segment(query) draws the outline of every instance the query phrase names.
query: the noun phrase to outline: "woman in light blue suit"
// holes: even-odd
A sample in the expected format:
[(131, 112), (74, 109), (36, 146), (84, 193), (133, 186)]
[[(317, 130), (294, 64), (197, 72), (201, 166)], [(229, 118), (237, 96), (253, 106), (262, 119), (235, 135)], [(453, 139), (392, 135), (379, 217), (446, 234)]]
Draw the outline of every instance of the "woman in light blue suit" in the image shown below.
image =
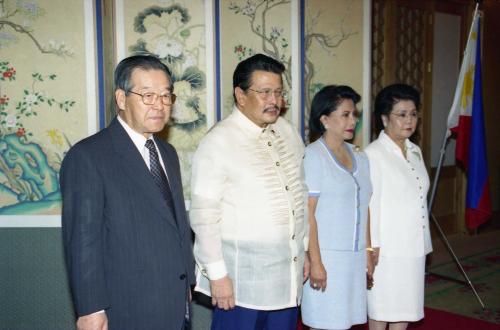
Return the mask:
[[(309, 255), (311, 263), (310, 280), (305, 283), (302, 306), (302, 317), (305, 324), (316, 329), (349, 329), (352, 325), (366, 323), (366, 298), (367, 240), (368, 205), (371, 194), (368, 159), (357, 147), (344, 141), (352, 139), (357, 120), (357, 110), (355, 106), (360, 100), (360, 96), (349, 86), (326, 86), (314, 96), (311, 109), (310, 128), (313, 133), (320, 133), (321, 137), (306, 148), (304, 164), (306, 180), (309, 190), (309, 214), (310, 230)], [(371, 262), (368, 269), (371, 275)]]

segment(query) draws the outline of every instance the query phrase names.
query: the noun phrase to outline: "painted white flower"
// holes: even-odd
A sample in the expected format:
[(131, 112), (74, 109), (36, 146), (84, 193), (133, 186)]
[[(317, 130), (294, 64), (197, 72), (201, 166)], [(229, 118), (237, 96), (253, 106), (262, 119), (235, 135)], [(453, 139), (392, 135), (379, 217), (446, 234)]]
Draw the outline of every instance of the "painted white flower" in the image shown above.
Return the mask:
[(197, 66), (197, 61), (196, 57), (190, 54), (188, 54), (185, 56), (184, 65), (185, 68), (193, 66)]
[(63, 41), (58, 41), (51, 39), (49, 42), (48, 46), (44, 47), (46, 51), (50, 51), (60, 56), (70, 56), (70, 57), (74, 55), (74, 51)]
[(280, 36), (283, 31), (283, 29), (279, 29), (279, 28), (275, 26), (274, 25), (271, 29), (270, 35), (271, 39), (276, 39)]
[(26, 19), (22, 21), (21, 24), (24, 28), (29, 29), (32, 25), (32, 21)]
[(17, 123), (17, 119), (15, 115), (7, 115), (5, 119), (6, 121), (6, 127), (10, 128), (15, 127), (16, 127)]
[(245, 6), (241, 8), (241, 12), (243, 15), (252, 16), (255, 14), (256, 8), (255, 4), (249, 1), (248, 0)]
[(37, 17), (43, 15), (44, 13), (43, 9), (34, 1), (24, 1), (18, 0), (16, 5), (18, 10), (25, 14), (25, 15), (33, 17)]
[(182, 44), (175, 40), (173, 40), (169, 38), (161, 38), (156, 45), (155, 53), (161, 58), (164, 58), (168, 56), (174, 57), (178, 57), (182, 54), (183, 48)]
[(38, 8), (38, 5), (33, 1), (24, 1), (18, 0), (17, 3), (17, 5), (19, 9), (23, 9), (34, 13)]
[(30, 93), (30, 94), (25, 95), (23, 100), (26, 102), (27, 107), (30, 107), (35, 104), (34, 103), (38, 101), (38, 97), (36, 93), (34, 94)]
[(15, 42), (17, 39), (15, 36), (7, 32), (1, 32), (0, 30), (0, 49), (5, 48), (10, 44)]

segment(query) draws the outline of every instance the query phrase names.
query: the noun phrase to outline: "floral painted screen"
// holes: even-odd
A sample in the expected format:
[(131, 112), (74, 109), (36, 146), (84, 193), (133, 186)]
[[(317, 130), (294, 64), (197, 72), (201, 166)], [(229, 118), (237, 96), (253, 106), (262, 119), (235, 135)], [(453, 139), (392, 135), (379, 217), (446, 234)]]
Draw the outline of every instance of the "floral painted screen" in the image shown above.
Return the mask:
[[(304, 36), (305, 57), (304, 62), (305, 105), (304, 118), (306, 130), (310, 111), (310, 105), (315, 94), (323, 87), (330, 84), (339, 85), (348, 85), (363, 97), (363, 56), (364, 52), (363, 35), (363, 19), (364, 9), (362, 0), (307, 0), (304, 12), (305, 29)], [(360, 112), (354, 143), (361, 146), (363, 141), (362, 130), (362, 117)], [(364, 111), (362, 102), (356, 105), (360, 111)]]
[(187, 198), (190, 194), (190, 163), (199, 141), (207, 131), (206, 110), (206, 75), (205, 5), (203, 0), (193, 1), (137, 1), (127, 0), (122, 2), (123, 12), (124, 31), (117, 31), (116, 34), (124, 34), (126, 56), (134, 54), (152, 54), (160, 58), (171, 70), (174, 84), (174, 91), (177, 96), (170, 124), (160, 136), (175, 146), (180, 158), (184, 191)]
[[(219, 4), (220, 8), (220, 18), (219, 23), (220, 29), (221, 87), (222, 93), (221, 108), (221, 117), (224, 118), (231, 113), (233, 104), (232, 75), (238, 62), (257, 53), (262, 53), (280, 61), (285, 65), (286, 69), (284, 73), (284, 88), (290, 91), (292, 84), (290, 39), (291, 19), (291, 0), (285, 0), (266, 1), (260, 0), (220, 0)], [(288, 110), (284, 117), (290, 120), (290, 114)], [(288, 109), (290, 104), (288, 101)]]
[[(67, 150), (76, 142), (89, 134), (89, 125), (87, 121), (86, 82), (85, 32), (84, 1), (46, 0), (31, 1), (15, 0), (0, 0), (0, 215), (60, 215), (61, 200), (58, 179), (61, 162)], [(91, 123), (90, 127), (95, 127), (95, 123)], [(95, 108), (88, 110), (96, 112)]]

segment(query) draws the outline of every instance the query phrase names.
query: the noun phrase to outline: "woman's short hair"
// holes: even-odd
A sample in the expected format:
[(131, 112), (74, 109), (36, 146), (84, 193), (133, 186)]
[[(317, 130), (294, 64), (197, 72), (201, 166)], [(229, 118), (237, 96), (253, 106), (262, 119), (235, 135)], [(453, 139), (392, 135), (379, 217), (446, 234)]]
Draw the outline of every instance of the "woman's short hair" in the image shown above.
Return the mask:
[(392, 111), (395, 104), (401, 101), (413, 101), (417, 110), (419, 109), (420, 103), (420, 95), (418, 91), (413, 87), (409, 85), (399, 83), (390, 85), (382, 89), (377, 95), (375, 99), (374, 110), (376, 125), (378, 129), (383, 129), (382, 119), (382, 115), (388, 116)]
[(361, 99), (360, 95), (349, 86), (341, 85), (329, 85), (322, 88), (314, 97), (312, 101), (309, 122), (309, 128), (312, 133), (321, 134), (326, 130), (320, 120), (323, 115), (327, 116), (331, 113), (336, 110), (338, 106), (342, 101), (347, 99), (352, 100), (354, 104), (358, 103)]

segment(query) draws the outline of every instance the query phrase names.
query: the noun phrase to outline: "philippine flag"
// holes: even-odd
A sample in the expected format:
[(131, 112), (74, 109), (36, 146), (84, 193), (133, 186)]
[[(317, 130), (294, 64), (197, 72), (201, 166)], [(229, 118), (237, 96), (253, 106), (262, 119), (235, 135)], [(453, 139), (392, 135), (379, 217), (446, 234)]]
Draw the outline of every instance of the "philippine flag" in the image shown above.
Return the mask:
[(450, 134), (454, 133), (456, 137), (456, 158), (463, 166), (467, 174), (466, 213), (466, 226), (472, 229), (487, 221), (492, 216), (492, 209), (489, 186), (484, 125), (481, 70), (480, 21), (479, 13), (476, 9), (463, 60), (453, 104), (448, 117), (447, 126)]

